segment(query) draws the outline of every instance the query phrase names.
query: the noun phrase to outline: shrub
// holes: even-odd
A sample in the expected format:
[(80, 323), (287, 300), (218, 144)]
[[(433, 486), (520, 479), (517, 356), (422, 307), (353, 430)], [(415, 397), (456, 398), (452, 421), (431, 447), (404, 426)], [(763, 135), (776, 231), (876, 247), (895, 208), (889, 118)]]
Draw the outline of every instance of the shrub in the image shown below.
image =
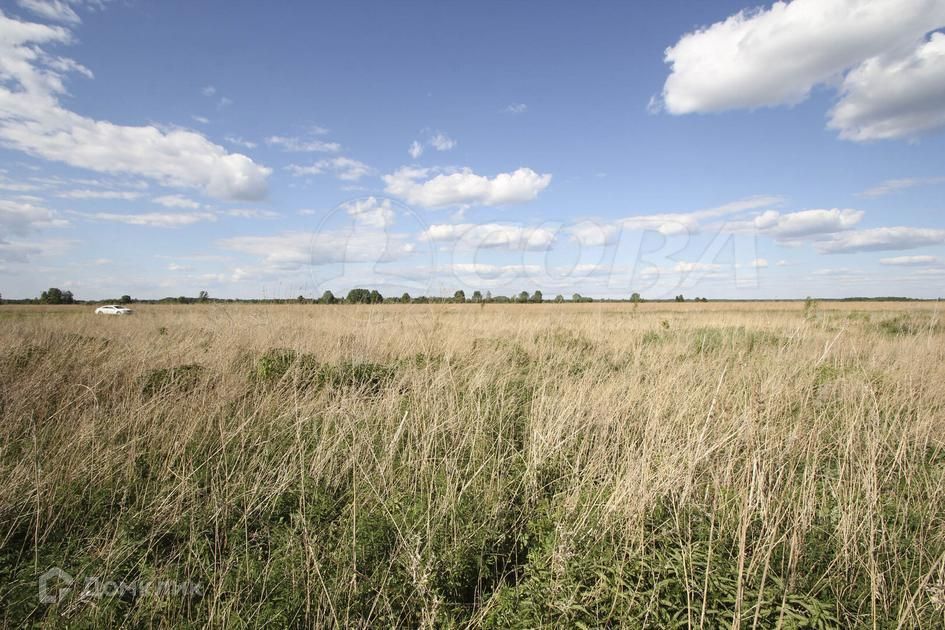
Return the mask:
[(818, 309), (818, 302), (809, 296), (805, 299), (803, 312), (805, 320), (812, 321), (816, 318)]
[(878, 329), (884, 333), (893, 336), (902, 336), (915, 335), (923, 333), (938, 333), (942, 328), (937, 319), (926, 318), (922, 318), (914, 316), (898, 315), (891, 318), (884, 319), (878, 323)]
[(188, 393), (194, 389), (205, 371), (204, 367), (198, 364), (186, 364), (177, 367), (153, 369), (146, 373), (141, 380), (141, 393), (146, 399), (165, 392)]
[(278, 348), (269, 351), (257, 359), (254, 368), (253, 374), (256, 379), (262, 381), (271, 382), (280, 380), (286, 373), (296, 358), (296, 354), (293, 350)]

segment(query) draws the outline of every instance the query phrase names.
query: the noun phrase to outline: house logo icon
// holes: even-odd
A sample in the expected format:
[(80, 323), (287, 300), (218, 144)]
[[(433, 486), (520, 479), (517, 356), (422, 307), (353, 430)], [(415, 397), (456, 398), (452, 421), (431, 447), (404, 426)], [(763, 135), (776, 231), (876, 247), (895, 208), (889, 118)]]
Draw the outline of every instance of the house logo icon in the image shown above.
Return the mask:
[[(38, 577), (38, 598), (40, 603), (45, 604), (53, 604), (59, 602), (70, 592), (74, 579), (69, 573), (58, 567), (53, 567)], [(59, 588), (55, 588), (58, 584)]]

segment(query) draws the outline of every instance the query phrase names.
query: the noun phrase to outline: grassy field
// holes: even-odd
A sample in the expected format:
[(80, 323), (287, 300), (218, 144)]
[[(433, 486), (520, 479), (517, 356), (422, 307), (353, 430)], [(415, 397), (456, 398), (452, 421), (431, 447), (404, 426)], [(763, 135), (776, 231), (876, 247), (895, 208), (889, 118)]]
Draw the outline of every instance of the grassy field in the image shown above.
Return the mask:
[[(395, 306), (141, 306), (132, 318), (94, 317), (89, 307), (1, 307), (0, 329), (0, 625), (191, 626), (534, 627), (538, 625), (656, 627), (941, 627), (945, 622), (945, 328), (936, 303), (765, 303), (645, 304)], [(88, 594), (75, 587), (55, 604), (37, 601), (37, 575), (57, 566), (79, 579), (186, 582), (200, 586), (189, 593)]]

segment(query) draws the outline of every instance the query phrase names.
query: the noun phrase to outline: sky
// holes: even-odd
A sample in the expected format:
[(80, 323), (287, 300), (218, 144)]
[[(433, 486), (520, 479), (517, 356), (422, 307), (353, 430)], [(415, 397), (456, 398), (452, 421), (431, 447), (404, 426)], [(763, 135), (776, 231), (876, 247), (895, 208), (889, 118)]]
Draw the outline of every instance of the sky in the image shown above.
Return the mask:
[(749, 299), (896, 295), (926, 299), (945, 294), (945, 0), (807, 0), (750, 4), (734, 1), (548, 2), (365, 2), (268, 4), (236, 1), (0, 0), (0, 296), (32, 298), (48, 287), (68, 288), (80, 299), (157, 298), (207, 292), (214, 298), (290, 298), (369, 287), (387, 296), (533, 292), (596, 297)]

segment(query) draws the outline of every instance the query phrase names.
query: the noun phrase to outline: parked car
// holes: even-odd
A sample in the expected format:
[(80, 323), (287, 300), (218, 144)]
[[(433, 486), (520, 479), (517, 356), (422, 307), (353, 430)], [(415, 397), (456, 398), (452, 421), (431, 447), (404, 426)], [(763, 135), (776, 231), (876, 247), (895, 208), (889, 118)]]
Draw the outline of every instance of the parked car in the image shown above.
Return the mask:
[(118, 305), (105, 305), (95, 309), (95, 314), (116, 315), (130, 315), (134, 313), (134, 310)]

